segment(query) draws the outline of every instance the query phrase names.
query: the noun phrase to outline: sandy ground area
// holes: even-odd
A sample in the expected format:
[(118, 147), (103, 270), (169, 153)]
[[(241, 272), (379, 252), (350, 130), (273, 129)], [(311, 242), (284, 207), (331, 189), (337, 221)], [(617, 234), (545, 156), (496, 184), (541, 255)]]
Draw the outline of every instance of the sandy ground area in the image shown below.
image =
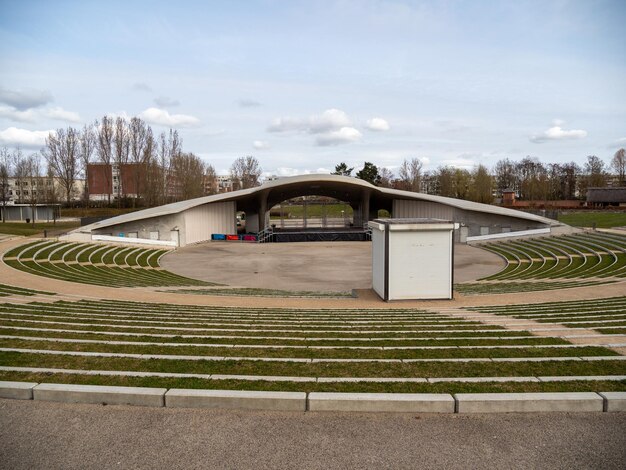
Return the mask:
[[(371, 262), (371, 242), (312, 242), (267, 244), (241, 243), (217, 243), (213, 242), (190, 246), (174, 251), (161, 259), (161, 265), (168, 270), (184, 276), (227, 285), (271, 289), (318, 291), (346, 291), (371, 288), (372, 283)], [(463, 282), (477, 279), (500, 271), (506, 263), (498, 256), (482, 249), (465, 245), (455, 245), (455, 282)]]

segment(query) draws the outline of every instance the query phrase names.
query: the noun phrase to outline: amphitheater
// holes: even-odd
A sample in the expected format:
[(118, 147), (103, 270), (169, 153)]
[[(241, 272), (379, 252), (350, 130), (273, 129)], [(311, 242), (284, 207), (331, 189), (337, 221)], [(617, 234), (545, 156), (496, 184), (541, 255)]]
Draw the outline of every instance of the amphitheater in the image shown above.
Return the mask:
[(3, 242), (0, 332), (1, 380), (16, 382), (82, 384), (195, 389), (322, 392), (386, 392), (462, 394), (466, 392), (623, 391), (626, 385), (624, 354), (626, 350), (626, 236), (597, 232), (583, 232), (573, 235), (491, 243), (477, 249), (497, 253), (501, 260), (497, 273), (456, 285), (456, 299), (450, 302), (407, 302), (384, 304), (367, 289), (356, 289), (357, 297), (342, 291), (295, 291), (223, 285), (174, 274), (160, 267), (169, 256), (165, 250), (102, 244), (22, 239)]
[[(463, 411), (472, 408), (465, 403), (478, 393), (567, 392), (581, 399), (574, 406), (601, 411), (623, 409), (626, 377), (626, 235), (618, 231), (571, 230), (566, 235), (553, 233), (509, 239), (488, 239), (457, 247), (455, 297), (450, 301), (422, 301), (382, 302), (371, 290), (369, 243), (355, 242), (275, 244), (208, 242), (172, 250), (144, 245), (50, 239), (6, 239), (0, 242), (0, 378), (2, 395), (40, 399), (139, 404), (120, 391), (147, 390), (160, 396), (153, 406), (196, 406), (310, 410)], [(399, 401), (378, 406), (369, 393), (394, 393)], [(81, 384), (106, 388), (75, 388), (71, 399), (49, 391)], [(237, 395), (246, 391), (273, 392), (267, 395)], [(180, 398), (181, 389), (192, 397)]]

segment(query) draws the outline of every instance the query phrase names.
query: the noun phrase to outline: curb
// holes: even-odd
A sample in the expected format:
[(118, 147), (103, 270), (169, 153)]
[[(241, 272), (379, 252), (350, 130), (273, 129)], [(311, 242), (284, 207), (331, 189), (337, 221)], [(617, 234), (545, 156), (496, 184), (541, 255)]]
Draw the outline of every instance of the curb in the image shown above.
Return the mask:
[(599, 392), (510, 393), (458, 394), (363, 393), (242, 391), (230, 390), (179, 389), (62, 384), (41, 384), (25, 382), (0, 382), (0, 398), (92, 404), (109, 404), (177, 408), (209, 408), (278, 411), (320, 411), (430, 413), (492, 413), (515, 412), (615, 412), (626, 411), (626, 392)]

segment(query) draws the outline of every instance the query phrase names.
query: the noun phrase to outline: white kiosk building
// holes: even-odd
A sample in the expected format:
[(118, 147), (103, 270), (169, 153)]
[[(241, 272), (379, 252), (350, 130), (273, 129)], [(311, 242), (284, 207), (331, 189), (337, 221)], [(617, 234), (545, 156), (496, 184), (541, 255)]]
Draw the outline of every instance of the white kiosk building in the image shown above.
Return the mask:
[(383, 300), (452, 299), (453, 293), (453, 270), (454, 244), (453, 235), (455, 224), (447, 219), (376, 219), (368, 223), (372, 231), (372, 268), (373, 289)]

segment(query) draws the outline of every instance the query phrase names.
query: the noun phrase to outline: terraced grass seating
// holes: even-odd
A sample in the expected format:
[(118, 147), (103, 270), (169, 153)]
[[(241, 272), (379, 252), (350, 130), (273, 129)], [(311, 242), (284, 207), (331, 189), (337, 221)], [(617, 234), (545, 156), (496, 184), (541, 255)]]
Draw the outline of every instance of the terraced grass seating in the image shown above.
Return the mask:
[(7, 265), (29, 273), (60, 280), (113, 287), (191, 286), (205, 286), (210, 284), (205, 282), (183, 277), (161, 269), (159, 265), (159, 258), (165, 254), (166, 250), (125, 247), (86, 243), (69, 243), (46, 240), (40, 240), (14, 248), (5, 254), (3, 260)]
[(507, 261), (505, 269), (494, 275), (481, 279), (491, 281), (538, 279), (593, 279), (622, 278), (626, 277), (626, 236), (595, 232), (585, 232), (579, 234), (491, 243), (480, 246), (497, 254)]
[(498, 315), (506, 315), (521, 319), (528, 319), (543, 323), (553, 323), (560, 324), (570, 327), (592, 329), (605, 334), (626, 334), (626, 296), (595, 300), (552, 302), (553, 303), (512, 305), (485, 307), (467, 307), (468, 310), (490, 313)]
[(560, 337), (535, 336), (523, 325), (511, 330), (433, 311), (397, 308), (380, 310), (276, 309), (191, 306), (117, 301), (83, 301), (0, 303), (0, 380), (29, 380), (34, 381), (177, 387), (323, 391), (433, 391), (451, 390), (498, 391), (585, 390), (600, 386), (613, 390), (626, 390), (626, 362), (615, 351), (589, 344), (573, 344)]
[(15, 295), (20, 296), (50, 295), (55, 295), (55, 293), (30, 289), (12, 286), (4, 284), (0, 284), (0, 297), (15, 296)]
[(503, 282), (481, 282), (456, 284), (454, 287), (455, 291), (467, 295), (496, 294), (522, 292), (528, 292), (544, 290), (551, 290), (571, 288), (607, 284), (617, 281), (611, 281), (601, 280), (599, 281), (569, 281), (551, 282), (547, 281)]
[(304, 291), (293, 291), (272, 289), (252, 288), (212, 288), (208, 289), (185, 289), (167, 290), (163, 292), (203, 295), (238, 296), (270, 297), (293, 298), (347, 298), (352, 297), (352, 292), (326, 292)]

